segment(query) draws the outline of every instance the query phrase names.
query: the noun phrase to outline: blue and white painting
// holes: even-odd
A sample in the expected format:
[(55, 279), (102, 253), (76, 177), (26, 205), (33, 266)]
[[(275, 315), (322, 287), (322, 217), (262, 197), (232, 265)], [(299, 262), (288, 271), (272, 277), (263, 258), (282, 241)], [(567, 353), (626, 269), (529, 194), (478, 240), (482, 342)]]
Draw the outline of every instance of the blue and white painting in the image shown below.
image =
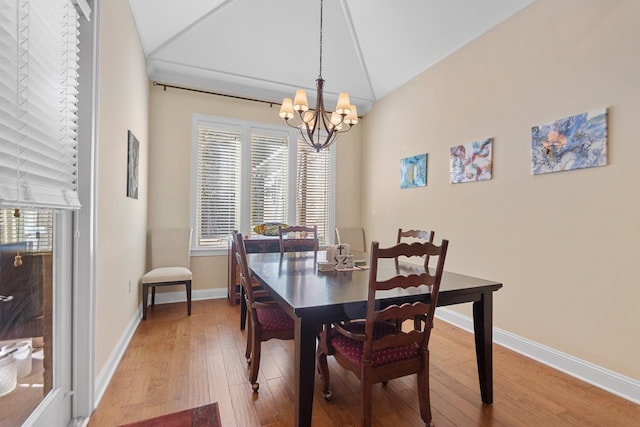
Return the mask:
[(606, 109), (596, 111), (583, 113), (538, 126), (534, 126), (531, 130), (532, 148), (532, 171), (533, 175), (562, 171), (607, 165), (607, 113)]
[(475, 181), (490, 180), (492, 177), (492, 138), (487, 139), (453, 147), (450, 148), (450, 183), (459, 183)]
[(423, 154), (401, 159), (400, 172), (400, 188), (402, 189), (426, 186), (427, 176), (427, 154)]

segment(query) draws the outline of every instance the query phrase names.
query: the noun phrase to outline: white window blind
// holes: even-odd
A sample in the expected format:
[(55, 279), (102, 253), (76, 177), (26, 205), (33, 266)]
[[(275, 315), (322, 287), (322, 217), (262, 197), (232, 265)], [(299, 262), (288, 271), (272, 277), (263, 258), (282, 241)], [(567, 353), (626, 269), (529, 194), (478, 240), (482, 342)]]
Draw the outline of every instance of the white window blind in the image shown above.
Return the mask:
[(317, 152), (300, 139), (297, 144), (296, 204), (296, 223), (300, 225), (318, 225), (318, 237), (321, 244), (328, 244), (330, 231), (331, 193), (331, 153), (328, 149)]
[(230, 126), (225, 127), (200, 123), (198, 127), (197, 182), (197, 215), (198, 223), (195, 228), (198, 247), (216, 249), (226, 248), (232, 231), (239, 229), (240, 201), (240, 143), (241, 131), (239, 127)]
[(297, 130), (286, 127), (194, 113), (192, 123), (192, 170), (191, 223), (196, 233), (192, 243), (193, 255), (206, 255), (226, 253), (232, 231), (239, 230), (246, 235), (255, 235), (254, 227), (263, 223), (278, 222), (294, 225), (318, 225), (320, 244), (330, 244), (332, 235), (334, 211), (333, 202), (335, 157), (330, 149), (317, 153), (302, 142)]
[(274, 135), (257, 130), (253, 130), (251, 136), (251, 171), (250, 194), (250, 226), (252, 231), (256, 225), (271, 222), (287, 223), (288, 193), (288, 131)]
[(13, 207), (17, 206), (76, 209), (80, 207), (77, 192), (77, 143), (78, 15), (70, 0), (0, 0), (0, 207)]

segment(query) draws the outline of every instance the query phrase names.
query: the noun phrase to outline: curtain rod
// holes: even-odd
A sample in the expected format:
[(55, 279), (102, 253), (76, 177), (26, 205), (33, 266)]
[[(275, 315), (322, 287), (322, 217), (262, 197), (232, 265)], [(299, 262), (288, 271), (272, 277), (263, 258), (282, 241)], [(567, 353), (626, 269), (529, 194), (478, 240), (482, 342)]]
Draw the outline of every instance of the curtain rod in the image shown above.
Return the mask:
[[(236, 99), (268, 104), (272, 107), (275, 105), (282, 105), (281, 103), (277, 102), (251, 98), (244, 97), (221, 93), (192, 88), (180, 86), (154, 81), (152, 81), (153, 86), (159, 86), (163, 87), (164, 91), (168, 88), (176, 89), (201, 93), (232, 98)], [(311, 111), (315, 111), (315, 109), (310, 108)], [(361, 120), (363, 116), (358, 116)]]
[(177, 89), (219, 96), (227, 97), (236, 99), (256, 102), (268, 104), (272, 107), (275, 105), (281, 105), (281, 103), (252, 98), (238, 96), (221, 93), (192, 88), (179, 86), (153, 81), (153, 86), (162, 86), (165, 92), (167, 88)]

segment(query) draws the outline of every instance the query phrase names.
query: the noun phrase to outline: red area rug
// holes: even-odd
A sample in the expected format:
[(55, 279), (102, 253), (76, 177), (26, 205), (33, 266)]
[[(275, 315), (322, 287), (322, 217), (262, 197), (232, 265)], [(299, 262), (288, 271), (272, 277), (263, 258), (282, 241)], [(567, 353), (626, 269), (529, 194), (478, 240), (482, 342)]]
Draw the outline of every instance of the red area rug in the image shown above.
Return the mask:
[(118, 427), (222, 427), (219, 414), (217, 402), (207, 405), (182, 411), (169, 414), (154, 418), (123, 425)]

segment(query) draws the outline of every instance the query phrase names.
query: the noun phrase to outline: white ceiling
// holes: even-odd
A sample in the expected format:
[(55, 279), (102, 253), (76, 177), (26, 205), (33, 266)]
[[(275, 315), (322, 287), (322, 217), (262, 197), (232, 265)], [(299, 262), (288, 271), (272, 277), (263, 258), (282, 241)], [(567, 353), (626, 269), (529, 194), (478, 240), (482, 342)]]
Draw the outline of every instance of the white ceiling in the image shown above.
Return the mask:
[[(292, 97), (297, 88), (307, 89), (310, 104), (315, 102), (315, 83), (319, 70), (319, 38), (320, 0), (129, 0), (147, 61), (148, 75), (155, 81), (234, 95), (280, 102), (283, 97)], [(360, 115), (368, 112), (375, 102), (527, 6), (535, 0), (326, 0), (324, 4), (323, 33), (323, 74), (327, 109), (333, 110), (338, 92), (348, 92)]]

